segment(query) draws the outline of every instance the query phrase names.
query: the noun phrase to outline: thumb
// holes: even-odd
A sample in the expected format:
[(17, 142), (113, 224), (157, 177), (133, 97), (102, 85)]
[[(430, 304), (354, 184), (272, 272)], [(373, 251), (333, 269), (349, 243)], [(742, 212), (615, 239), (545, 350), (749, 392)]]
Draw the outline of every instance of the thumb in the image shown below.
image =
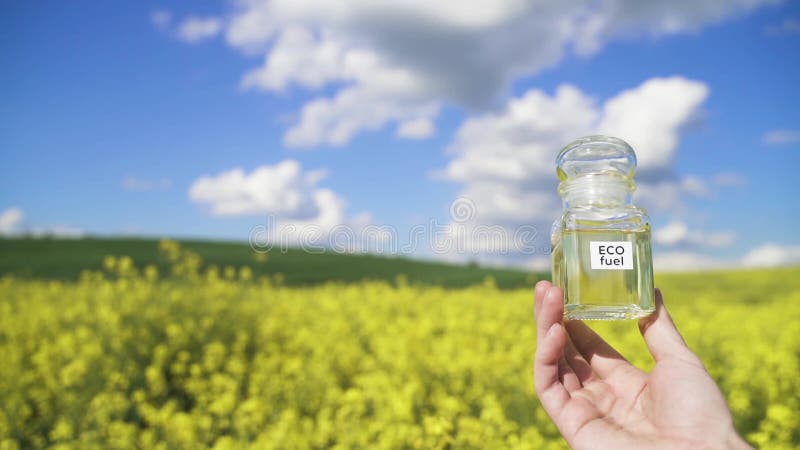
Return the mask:
[(697, 360), (697, 358), (691, 351), (686, 344), (676, 327), (663, 302), (663, 298), (660, 290), (656, 288), (655, 295), (656, 311), (650, 316), (640, 319), (639, 324), (639, 329), (642, 334), (650, 352), (657, 362), (669, 357), (674, 357), (689, 361)]

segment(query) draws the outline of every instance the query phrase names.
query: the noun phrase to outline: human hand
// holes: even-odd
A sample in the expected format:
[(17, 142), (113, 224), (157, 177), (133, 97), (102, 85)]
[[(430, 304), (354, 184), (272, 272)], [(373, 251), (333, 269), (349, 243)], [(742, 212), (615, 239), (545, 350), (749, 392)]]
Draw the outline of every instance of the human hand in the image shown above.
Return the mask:
[(687, 347), (664, 306), (660, 291), (656, 290), (656, 310), (654, 314), (639, 321), (639, 328), (656, 363), (652, 371), (646, 373), (635, 367), (585, 324), (580, 321), (563, 321), (563, 292), (545, 280), (536, 285), (534, 310), (537, 326), (537, 346), (534, 367), (534, 385), (542, 406), (572, 448), (582, 449), (705, 448), (750, 448), (734, 429), (731, 413), (723, 396), (697, 356)]

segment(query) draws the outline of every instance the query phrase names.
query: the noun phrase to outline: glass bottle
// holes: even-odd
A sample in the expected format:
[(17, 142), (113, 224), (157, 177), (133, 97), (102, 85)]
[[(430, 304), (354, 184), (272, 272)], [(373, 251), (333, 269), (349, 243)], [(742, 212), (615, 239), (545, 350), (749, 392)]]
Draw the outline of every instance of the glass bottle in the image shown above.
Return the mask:
[(560, 180), (559, 193), (562, 198), (564, 210), (562, 216), (555, 221), (551, 234), (553, 283), (564, 290), (565, 319), (600, 320), (632, 319), (646, 316), (655, 309), (652, 265), (650, 220), (645, 210), (632, 204), (632, 196), (635, 186), (633, 179), (636, 166), (636, 157), (632, 148), (621, 139), (598, 135), (577, 139), (562, 149), (556, 158), (557, 172)]

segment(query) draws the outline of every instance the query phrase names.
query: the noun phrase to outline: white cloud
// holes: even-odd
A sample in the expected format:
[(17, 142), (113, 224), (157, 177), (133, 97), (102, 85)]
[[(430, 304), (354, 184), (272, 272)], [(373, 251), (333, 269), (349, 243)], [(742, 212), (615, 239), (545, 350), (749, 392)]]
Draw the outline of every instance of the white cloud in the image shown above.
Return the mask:
[(433, 136), (435, 133), (435, 126), (431, 118), (421, 117), (419, 118), (411, 119), (403, 122), (398, 125), (396, 133), (396, 136), (411, 139), (424, 139)]
[(439, 101), (429, 100), (436, 97), (433, 88), (424, 86), (424, 82), (414, 71), (385, 65), (378, 54), (368, 50), (348, 49), (329, 35), (318, 39), (309, 29), (290, 27), (281, 33), (262, 67), (248, 72), (242, 79), (242, 87), (278, 91), (283, 91), (292, 84), (310, 88), (319, 88), (332, 81), (347, 82), (347, 86), (341, 89), (331, 98), (317, 98), (306, 103), (301, 110), (299, 123), (291, 127), (284, 136), (284, 143), (291, 147), (311, 147), (322, 143), (337, 146), (347, 143), (357, 133), (364, 130), (377, 130), (390, 120), (406, 123), (403, 137), (421, 138), (433, 133), (432, 117), (436, 116), (440, 108)]
[(631, 144), (637, 153), (639, 173), (662, 170), (670, 166), (677, 148), (680, 130), (696, 118), (700, 106), (708, 96), (709, 89), (704, 83), (692, 81), (680, 77), (650, 79), (638, 87), (624, 91), (606, 102), (603, 109), (603, 118), (597, 130), (602, 133), (622, 137)]
[(153, 179), (143, 179), (126, 175), (123, 179), (121, 184), (124, 190), (132, 192), (163, 191), (171, 188), (172, 182), (169, 178)]
[[(512, 81), (554, 66), (571, 53), (590, 55), (615, 39), (643, 36), (661, 36), (696, 31), (706, 24), (718, 22), (776, 0), (757, 0), (676, 2), (624, 0), (555, 2), (512, 0), (485, 1), (481, 0), (425, 2), (421, 0), (393, 1), (335, 0), (251, 0), (238, 3), (225, 29), (228, 44), (247, 53), (264, 52), (264, 64), (244, 75), (242, 86), (274, 92), (295, 85), (313, 91), (332, 86), (332, 96), (312, 98), (302, 109), (298, 123), (291, 127), (284, 139), (289, 146), (308, 147), (324, 144), (341, 145), (360, 132), (379, 129), (390, 123), (407, 123), (414, 120), (434, 120), (445, 103), (476, 109), (493, 105), (509, 91)], [(606, 114), (611, 126), (615, 124), (613, 110)]]
[[(424, 92), (403, 88), (415, 84), (408, 73), (386, 70), (383, 77), (373, 83), (356, 85), (339, 91), (332, 99), (316, 99), (305, 104), (302, 108), (300, 122), (288, 130), (284, 136), (284, 144), (290, 147), (312, 147), (323, 143), (334, 146), (340, 146), (349, 142), (354, 135), (364, 130), (378, 130), (389, 121), (404, 121), (436, 116), (440, 107), (439, 103), (427, 101), (428, 96)], [(389, 91), (393, 91), (396, 95), (392, 95)]]
[(773, 243), (766, 243), (753, 249), (746, 254), (742, 260), (743, 265), (749, 267), (768, 267), (800, 264), (800, 246), (784, 245)]
[(170, 11), (158, 9), (151, 12), (150, 17), (151, 23), (159, 30), (163, 31), (167, 29), (171, 23), (172, 19), (172, 14)]
[(219, 18), (213, 17), (202, 18), (194, 17), (189, 17), (177, 26), (177, 36), (182, 40), (189, 43), (194, 43), (211, 38), (219, 34), (222, 30), (223, 23)]
[(655, 252), (653, 262), (654, 271), (659, 272), (681, 272), (701, 270), (716, 269), (735, 267), (737, 265), (735, 261), (729, 261), (718, 259), (704, 253), (689, 251), (674, 251), (672, 252)]
[(780, 129), (776, 129), (768, 132), (763, 135), (762, 140), (764, 144), (777, 146), (781, 145), (792, 144), (800, 142), (800, 130)]
[[(561, 85), (552, 97), (539, 90), (530, 90), (519, 98), (511, 99), (503, 110), (469, 119), (459, 128), (448, 150), (454, 156), (441, 175), (464, 185), (461, 195), (475, 201), (479, 223), (515, 224), (552, 221), (560, 209), (560, 201), (556, 195), (555, 156), (561, 147), (576, 137), (601, 132), (611, 133), (628, 141), (640, 156), (638, 173), (651, 176), (640, 175), (638, 197), (643, 204), (656, 210), (672, 210), (679, 207), (683, 195), (705, 194), (701, 180), (681, 179), (671, 174), (671, 167), (682, 129), (694, 116), (707, 95), (708, 89), (703, 83), (679, 77), (649, 79), (636, 88), (624, 91), (601, 105), (574, 86)], [(641, 133), (637, 126), (646, 126), (648, 133)]]
[(216, 175), (199, 177), (189, 188), (189, 197), (194, 202), (207, 205), (214, 216), (226, 216), (265, 215), (268, 223), (255, 224), (251, 232), (251, 244), (262, 247), (268, 244), (301, 246), (312, 251), (324, 248), (333, 248), (342, 251), (356, 251), (380, 248), (387, 236), (381, 233), (381, 228), (373, 225), (372, 217), (366, 211), (351, 217), (346, 214), (347, 202), (332, 190), (319, 187), (318, 183), (326, 177), (325, 170), (303, 171), (298, 161), (288, 159), (274, 165), (263, 165), (248, 173), (238, 168), (223, 172)]
[(24, 219), (24, 213), (20, 208), (14, 207), (10, 207), (0, 213), (0, 235), (15, 235), (21, 233)]
[(684, 222), (675, 221), (663, 227), (655, 230), (652, 237), (655, 243), (668, 246), (675, 245), (683, 241), (688, 237), (689, 233), (688, 227)]
[(347, 81), (356, 83), (340, 90), (332, 99), (318, 98), (302, 106), (300, 123), (289, 129), (284, 137), (284, 142), (291, 147), (308, 147), (320, 144), (339, 145), (347, 143), (355, 133), (367, 129), (377, 129), (389, 120), (401, 120), (416, 126), (406, 130), (405, 136), (419, 138), (423, 132), (432, 133), (433, 125), (429, 118), (438, 114), (439, 104), (426, 99), (433, 94), (428, 90), (415, 88), (419, 83), (412, 71), (390, 68), (382, 64), (378, 55), (368, 50), (348, 49), (331, 36), (317, 38), (311, 30), (300, 27), (289, 27), (280, 34), (266, 59), (264, 66), (250, 71), (242, 79), (242, 87), (283, 92), (292, 83), (308, 88), (319, 88), (331, 81)]
[(298, 161), (289, 159), (272, 166), (267, 165), (261, 166), (247, 174), (242, 168), (237, 168), (212, 176), (205, 176), (194, 181), (189, 190), (189, 195), (192, 201), (209, 205), (212, 215), (227, 216), (265, 214), (274, 214), (288, 219), (303, 220), (319, 216), (325, 204), (339, 203), (329, 190), (315, 187), (324, 176), (324, 172), (316, 171), (304, 173)]
[(309, 88), (321, 88), (327, 81), (353, 79), (361, 67), (355, 64), (364, 64), (360, 59), (368, 57), (363, 51), (360, 58), (358, 52), (351, 51), (347, 59), (344, 54), (346, 50), (337, 42), (330, 40), (319, 42), (312, 31), (302, 27), (292, 26), (286, 28), (277, 38), (271, 50), (267, 55), (263, 66), (251, 70), (244, 75), (242, 82), (243, 88), (256, 88), (271, 91), (283, 91), (292, 83)]
[(674, 175), (663, 177), (648, 177), (647, 172), (638, 174), (639, 179), (635, 195), (637, 202), (648, 206), (653, 212), (686, 212), (685, 199), (692, 197), (703, 199), (713, 199), (717, 197), (721, 188), (744, 186), (748, 180), (741, 175), (733, 173), (723, 173), (714, 175), (707, 179), (694, 175), (689, 175), (678, 177)]
[[(471, 200), (475, 206), (474, 218), (464, 226), (468, 229), (483, 225), (502, 225), (511, 236), (521, 225), (533, 225), (537, 230), (538, 249), (549, 243), (550, 224), (563, 211), (556, 187), (555, 158), (560, 148), (576, 137), (603, 132), (612, 133), (628, 141), (640, 157), (637, 175), (636, 203), (647, 208), (652, 214), (685, 212), (685, 198), (690, 197), (710, 198), (711, 193), (706, 182), (697, 176), (680, 177), (673, 171), (673, 161), (678, 148), (682, 130), (693, 120), (708, 94), (708, 87), (700, 82), (678, 77), (648, 79), (637, 87), (626, 90), (602, 103), (571, 85), (561, 85), (552, 96), (535, 88), (512, 100), (501, 110), (468, 119), (460, 126), (447, 150), (454, 157), (438, 176), (462, 184), (460, 196)], [(730, 233), (690, 233), (687, 229), (687, 236), (680, 245), (699, 244), (721, 247), (728, 245), (734, 236)], [(481, 249), (481, 242), (474, 242), (469, 247)], [(640, 133), (639, 126), (647, 128), (648, 133)]]
[(707, 247), (726, 247), (734, 243), (736, 239), (736, 234), (731, 231), (706, 232), (701, 230), (690, 230), (686, 223), (678, 220), (675, 220), (666, 225), (655, 230), (652, 237), (654, 243), (666, 246)]
[(706, 253), (691, 251), (654, 252), (654, 270), (658, 272), (683, 272), (700, 270), (717, 269), (771, 267), (794, 265), (800, 264), (800, 246), (784, 245), (773, 243), (766, 243), (752, 249), (740, 259), (718, 259)]

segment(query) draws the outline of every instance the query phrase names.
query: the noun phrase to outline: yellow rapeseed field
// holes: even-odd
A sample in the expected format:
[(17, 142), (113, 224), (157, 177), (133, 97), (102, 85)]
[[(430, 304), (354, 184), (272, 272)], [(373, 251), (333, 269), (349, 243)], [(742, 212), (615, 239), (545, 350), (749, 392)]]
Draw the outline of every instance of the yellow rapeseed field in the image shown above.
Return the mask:
[[(35, 448), (74, 449), (188, 449), (197, 448), (320, 449), (562, 448), (567, 447), (538, 404), (532, 388), (531, 369), (535, 343), (531, 290), (502, 291), (490, 281), (464, 289), (413, 286), (399, 278), (396, 283), (327, 284), (315, 287), (284, 287), (278, 279), (253, 279), (251, 269), (203, 267), (198, 257), (167, 241), (162, 248), (173, 262), (173, 274), (158, 274), (154, 267), (135, 268), (129, 258), (107, 258), (104, 272), (86, 272), (77, 283), (0, 278), (0, 449)], [(729, 400), (741, 434), (761, 448), (798, 448), (800, 436), (800, 269), (658, 276), (666, 302), (690, 346), (697, 351)], [(643, 369), (652, 364), (634, 321), (592, 324)]]

